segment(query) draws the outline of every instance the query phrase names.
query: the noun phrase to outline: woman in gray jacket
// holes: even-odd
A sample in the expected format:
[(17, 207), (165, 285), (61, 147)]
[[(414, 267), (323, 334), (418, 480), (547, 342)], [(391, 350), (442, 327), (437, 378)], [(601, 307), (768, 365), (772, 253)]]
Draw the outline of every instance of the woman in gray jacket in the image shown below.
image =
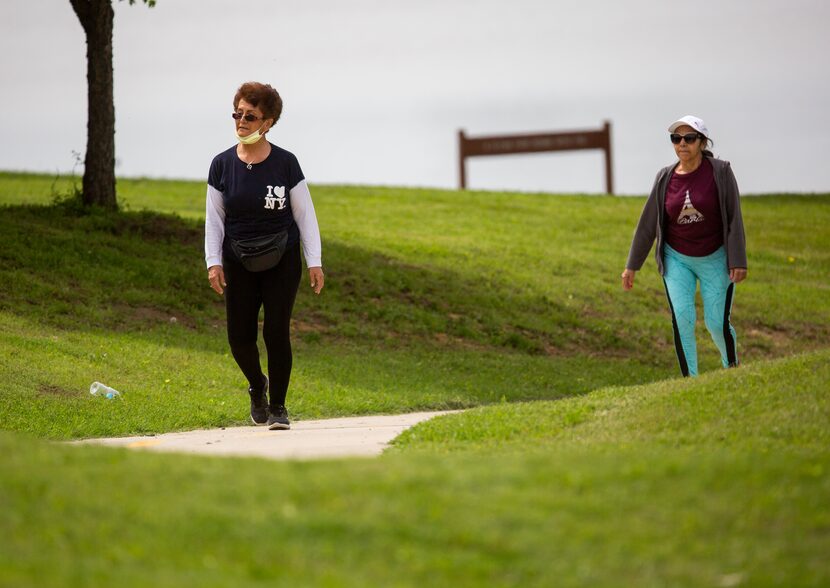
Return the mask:
[(703, 303), (705, 323), (720, 353), (723, 367), (733, 367), (738, 364), (735, 331), (730, 322), (730, 316), (735, 284), (745, 279), (747, 272), (746, 250), (738, 187), (729, 162), (716, 159), (707, 148), (711, 142), (708, 130), (703, 120), (688, 114), (674, 122), (668, 129), (679, 161), (659, 171), (637, 226), (624, 272), (621, 277), (624, 290), (630, 290), (634, 284), (635, 274), (642, 266), (655, 240), (657, 268), (663, 278), (672, 316), (676, 352), (683, 376), (697, 376), (698, 370), (695, 331), (695, 293), (699, 281)]

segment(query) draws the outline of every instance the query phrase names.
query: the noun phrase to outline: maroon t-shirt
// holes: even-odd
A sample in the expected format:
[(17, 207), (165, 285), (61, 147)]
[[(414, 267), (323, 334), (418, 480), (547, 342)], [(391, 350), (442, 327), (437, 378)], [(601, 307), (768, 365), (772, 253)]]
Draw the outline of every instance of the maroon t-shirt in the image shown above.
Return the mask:
[(693, 172), (686, 174), (672, 173), (666, 192), (665, 207), (666, 216), (665, 237), (669, 246), (685, 255), (700, 257), (714, 253), (723, 243), (723, 228), (712, 163), (704, 158), (702, 164)]

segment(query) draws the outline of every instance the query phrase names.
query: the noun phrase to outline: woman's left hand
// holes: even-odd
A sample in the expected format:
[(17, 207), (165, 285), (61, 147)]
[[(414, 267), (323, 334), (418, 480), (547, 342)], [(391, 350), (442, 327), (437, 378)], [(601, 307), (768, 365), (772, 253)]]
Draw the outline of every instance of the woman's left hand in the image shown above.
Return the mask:
[(730, 280), (734, 283), (738, 283), (742, 281), (746, 278), (747, 274), (747, 268), (730, 268), (729, 272), (729, 276)]
[(319, 295), (323, 287), (324, 283), (324, 276), (323, 271), (321, 267), (312, 267), (308, 269), (309, 272), (310, 284), (315, 293)]

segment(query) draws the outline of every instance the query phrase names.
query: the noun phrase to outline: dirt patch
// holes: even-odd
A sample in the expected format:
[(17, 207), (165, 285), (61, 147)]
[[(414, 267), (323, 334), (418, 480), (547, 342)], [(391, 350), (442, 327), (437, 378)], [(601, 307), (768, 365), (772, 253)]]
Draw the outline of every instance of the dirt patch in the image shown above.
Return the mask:
[(432, 338), (440, 347), (450, 349), (461, 349), (471, 351), (485, 352), (499, 349), (474, 340), (450, 335), (442, 332), (438, 332), (433, 334)]
[(130, 328), (134, 325), (145, 325), (155, 326), (164, 323), (179, 325), (189, 329), (196, 329), (196, 321), (191, 317), (178, 313), (174, 313), (156, 308), (143, 306), (137, 307), (131, 306), (124, 304), (117, 304), (112, 306), (122, 322)]
[(328, 330), (327, 326), (322, 321), (312, 318), (296, 319), (291, 319), (291, 331), (299, 334), (306, 333), (315, 333), (322, 334), (327, 332)]
[(772, 326), (756, 323), (751, 323), (746, 326), (744, 339), (740, 330), (738, 332), (739, 348), (742, 342), (748, 352), (766, 353), (778, 356), (790, 353), (794, 351), (816, 349), (826, 346), (830, 340), (830, 330), (826, 325), (798, 323)]
[(37, 391), (41, 396), (60, 397), (70, 397), (77, 396), (79, 391), (73, 390), (59, 386), (48, 384), (39, 384)]

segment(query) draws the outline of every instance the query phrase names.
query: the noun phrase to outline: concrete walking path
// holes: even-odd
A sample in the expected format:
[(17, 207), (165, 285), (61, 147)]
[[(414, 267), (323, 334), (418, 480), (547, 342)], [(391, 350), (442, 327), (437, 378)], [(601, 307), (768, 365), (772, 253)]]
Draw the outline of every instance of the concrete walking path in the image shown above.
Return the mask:
[(160, 451), (204, 454), (216, 456), (252, 456), (276, 459), (308, 459), (379, 456), (392, 440), (409, 427), (439, 415), (458, 411), (437, 412), (423, 412), (395, 415), (350, 417), (319, 420), (309, 420), (292, 422), (290, 430), (269, 430), (263, 426), (247, 426), (168, 433), (159, 435), (93, 439), (74, 442)]

